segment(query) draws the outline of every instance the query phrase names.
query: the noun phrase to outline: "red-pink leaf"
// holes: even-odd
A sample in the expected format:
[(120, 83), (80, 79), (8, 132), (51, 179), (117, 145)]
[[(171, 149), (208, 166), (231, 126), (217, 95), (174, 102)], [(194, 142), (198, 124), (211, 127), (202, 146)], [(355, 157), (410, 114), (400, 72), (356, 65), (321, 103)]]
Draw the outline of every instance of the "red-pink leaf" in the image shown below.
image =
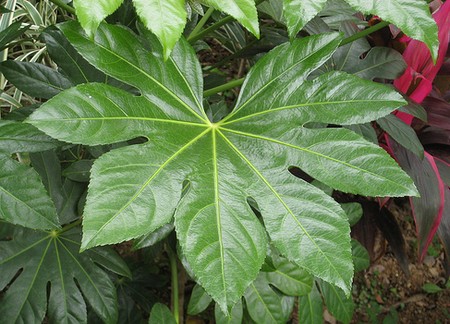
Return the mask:
[(427, 250), (437, 230), (442, 217), (445, 202), (444, 193), (446, 188), (441, 178), (437, 167), (433, 157), (429, 153), (425, 152), (425, 157), (422, 161), (415, 155), (402, 147), (393, 140), (389, 140), (388, 144), (402, 168), (412, 177), (421, 197), (410, 197), (419, 243), (419, 259), (423, 260)]
[(425, 44), (416, 40), (411, 40), (403, 54), (403, 56), (408, 66), (403, 75), (394, 81), (394, 86), (400, 91), (409, 95), (411, 99), (419, 103), (431, 92), (432, 87), (432, 83), (444, 61), (450, 38), (450, 2), (446, 1), (433, 15), (439, 29), (438, 37), (440, 42), (438, 57), (436, 64), (434, 65), (429, 51)]

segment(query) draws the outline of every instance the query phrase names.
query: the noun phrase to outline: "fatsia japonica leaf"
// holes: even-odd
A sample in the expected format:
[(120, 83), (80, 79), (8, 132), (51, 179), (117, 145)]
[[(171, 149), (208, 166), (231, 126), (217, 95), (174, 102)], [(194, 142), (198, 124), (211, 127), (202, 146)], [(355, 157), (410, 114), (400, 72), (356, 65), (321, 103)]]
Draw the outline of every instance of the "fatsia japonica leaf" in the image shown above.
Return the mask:
[(328, 0), (283, 0), (283, 12), (287, 27), (290, 38), (294, 39), (299, 31), (313, 18), (324, 8)]
[[(197, 281), (226, 314), (256, 277), (267, 253), (267, 236), (283, 255), (309, 272), (349, 292), (353, 272), (348, 220), (344, 212), (335, 201), (318, 188), (293, 176), (289, 171), (291, 166), (298, 166), (327, 185), (348, 192), (379, 196), (401, 196), (417, 194), (412, 182), (383, 150), (352, 132), (341, 128), (308, 129), (302, 126), (311, 122), (342, 124), (364, 123), (384, 116), (405, 103), (403, 99), (391, 88), (339, 72), (329, 73), (311, 81), (306, 81), (309, 74), (330, 58), (342, 39), (338, 33), (324, 34), (296, 40), (291, 44), (282, 44), (257, 62), (248, 74), (234, 111), (218, 123), (208, 121), (202, 105), (202, 81), (201, 68), (191, 47), (182, 38), (166, 61), (157, 45), (150, 40), (151, 51), (131, 31), (117, 26), (101, 25), (93, 40), (83, 34), (79, 26), (74, 22), (62, 24), (61, 28), (74, 47), (93, 65), (107, 74), (138, 89), (142, 95), (137, 96), (105, 84), (83, 84), (65, 91), (46, 102), (27, 121), (54, 137), (70, 142), (92, 145), (118, 142), (144, 136), (148, 142), (114, 149), (94, 161), (84, 215), (82, 249), (129, 240), (153, 232), (174, 219), (177, 236), (184, 256)], [(249, 204), (250, 199), (263, 216), (260, 221)]]
[[(87, 323), (86, 306), (85, 299), (101, 319), (107, 323), (115, 323), (118, 315), (117, 311), (116, 290), (108, 275), (92, 261), (91, 256), (95, 251), (79, 254), (80, 234), (75, 228), (60, 235), (57, 231), (47, 232), (33, 231), (17, 228), (11, 241), (0, 242), (0, 289), (8, 287), (0, 303), (0, 311), (3, 318), (15, 323), (41, 323), (47, 313), (50, 322), (57, 323)], [(109, 250), (110, 254), (115, 252)]]
[(200, 0), (201, 2), (218, 10), (226, 13), (233, 17), (238, 21), (249, 31), (255, 36), (259, 38), (259, 25), (256, 7), (254, 0), (230, 0), (226, 1), (216, 0)]
[(59, 224), (55, 207), (44, 187), (37, 173), (32, 169), (13, 160), (8, 157), (0, 156), (0, 218), (12, 223), (35, 229), (52, 229), (59, 228)]
[(147, 28), (157, 36), (164, 48), (164, 57), (167, 59), (182, 33), (186, 24), (187, 14), (185, 8), (185, 0), (133, 0), (137, 13), (144, 23)]
[[(361, 38), (341, 47), (332, 56), (333, 69), (347, 72), (358, 76), (362, 78), (372, 80), (376, 78), (395, 79), (403, 74), (406, 64), (401, 54), (397, 51), (391, 48), (385, 47), (372, 47), (365, 38)], [(360, 31), (356, 24), (349, 22), (345, 22), (341, 24), (341, 29), (347, 37), (351, 36)]]
[(76, 12), (77, 18), (80, 23), (83, 27), (87, 34), (92, 37), (96, 31), (101, 22), (108, 16), (118, 9), (121, 4), (122, 4), (123, 0), (74, 0), (73, 2)]
[[(436, 59), (438, 48), (437, 27), (432, 18), (426, 1), (419, 0), (344, 0), (356, 10), (361, 11), (366, 14), (374, 14), (394, 24), (410, 37), (424, 42), (429, 48), (434, 59)], [(283, 12), (291, 39), (313, 18), (325, 7), (327, 0), (284, 0), (283, 7)]]
[(407, 35), (412, 38), (416, 39), (425, 43), (430, 50), (434, 60), (437, 59), (439, 43), (437, 34), (438, 30), (436, 24), (431, 16), (427, 1), (421, 0), (344, 0), (355, 9), (366, 14), (373, 14), (397, 26)]

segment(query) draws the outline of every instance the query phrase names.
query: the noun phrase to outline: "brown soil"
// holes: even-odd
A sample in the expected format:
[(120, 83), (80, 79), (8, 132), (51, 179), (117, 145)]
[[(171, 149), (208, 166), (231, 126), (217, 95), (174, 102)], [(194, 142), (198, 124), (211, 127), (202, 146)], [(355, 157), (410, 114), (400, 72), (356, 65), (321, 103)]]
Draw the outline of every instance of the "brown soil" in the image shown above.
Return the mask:
[[(438, 242), (432, 245), (423, 263), (418, 263), (415, 231), (408, 206), (401, 208), (394, 206), (391, 210), (399, 223), (405, 238), (409, 264), (409, 276), (403, 272), (389, 246), (387, 246), (386, 252), (365, 271), (355, 275), (354, 296), (357, 306), (352, 323), (450, 323), (450, 288), (445, 289), (444, 253)], [(422, 287), (428, 283), (436, 284), (444, 290), (437, 293), (426, 293)]]

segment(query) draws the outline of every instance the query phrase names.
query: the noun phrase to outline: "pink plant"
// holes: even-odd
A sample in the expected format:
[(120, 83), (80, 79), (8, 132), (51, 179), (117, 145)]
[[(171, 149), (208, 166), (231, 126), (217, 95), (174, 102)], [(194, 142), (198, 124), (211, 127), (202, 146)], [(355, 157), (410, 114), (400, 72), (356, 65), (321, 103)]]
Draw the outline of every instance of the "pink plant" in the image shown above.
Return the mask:
[[(432, 90), (434, 80), (438, 72), (443, 65), (450, 41), (450, 0), (443, 3), (440, 1), (434, 1), (434, 5), (440, 5), (433, 15), (439, 30), (438, 36), (440, 43), (437, 61), (433, 62), (430, 52), (424, 43), (406, 37), (407, 47), (403, 54), (403, 57), (407, 64), (407, 68), (402, 76), (394, 81), (394, 85), (398, 90), (407, 95), (415, 102), (420, 103), (429, 95)], [(432, 168), (437, 179), (440, 196), (439, 208), (437, 214), (430, 219), (422, 215), (416, 215), (414, 208), (414, 204), (412, 200), (411, 201), (420, 243), (419, 254), (421, 260), (425, 256), (427, 249), (438, 229), (443, 216), (447, 212), (444, 210), (445, 202), (445, 192), (450, 189), (445, 186), (435, 162), (436, 158), (427, 152), (425, 152), (423, 163), (428, 163)], [(410, 126), (414, 117), (406, 113), (401, 112), (397, 112), (396, 115), (407, 124)], [(388, 141), (389, 150), (393, 153)]]

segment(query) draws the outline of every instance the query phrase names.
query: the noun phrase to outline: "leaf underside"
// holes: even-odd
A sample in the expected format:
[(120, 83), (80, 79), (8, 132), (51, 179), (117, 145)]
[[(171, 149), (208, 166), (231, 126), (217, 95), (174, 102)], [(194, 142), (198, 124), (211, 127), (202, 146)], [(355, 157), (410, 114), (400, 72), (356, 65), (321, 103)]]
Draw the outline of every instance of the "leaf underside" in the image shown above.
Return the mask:
[[(308, 75), (330, 58), (341, 40), (341, 35), (333, 33), (296, 40), (291, 44), (281, 45), (260, 60), (249, 72), (233, 112), (218, 123), (210, 123), (202, 107), (202, 73), (194, 52), (183, 38), (175, 47), (170, 57), (165, 62), (161, 53), (148, 53), (142, 45), (138, 37), (124, 28), (102, 24), (93, 40), (83, 34), (79, 26), (72, 21), (60, 27), (74, 47), (93, 65), (105, 73), (138, 89), (142, 95), (136, 96), (108, 85), (91, 83), (66, 90), (48, 101), (27, 120), (51, 136), (65, 141), (90, 145), (112, 143), (139, 137), (148, 138), (147, 143), (124, 147), (105, 154), (94, 162), (84, 216), (82, 249), (136, 238), (153, 231), (170, 222), (174, 216), (178, 240), (198, 282), (226, 313), (228, 308), (239, 300), (249, 284), (256, 278), (267, 252), (267, 236), (282, 254), (311, 273), (349, 292), (353, 273), (348, 221), (341, 207), (321, 190), (291, 175), (289, 168), (295, 165), (329, 186), (347, 192), (377, 196), (394, 196), (413, 195), (417, 193), (412, 182), (383, 150), (344, 128), (309, 129), (301, 126), (311, 122), (342, 124), (364, 123), (384, 116), (405, 103), (392, 89), (340, 72), (325, 74), (312, 81), (306, 81)], [(249, 198), (255, 201), (263, 216), (259, 220), (247, 202)], [(187, 182), (190, 186), (181, 199), (182, 188)], [(159, 47), (152, 42), (153, 52)]]

